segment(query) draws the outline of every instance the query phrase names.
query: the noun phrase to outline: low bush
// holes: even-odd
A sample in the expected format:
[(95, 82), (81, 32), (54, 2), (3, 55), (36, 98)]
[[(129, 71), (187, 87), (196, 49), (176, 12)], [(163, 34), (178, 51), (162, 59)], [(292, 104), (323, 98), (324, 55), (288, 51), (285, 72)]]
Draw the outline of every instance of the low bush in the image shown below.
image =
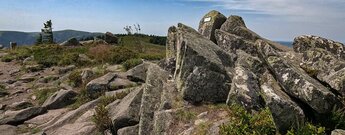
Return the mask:
[(110, 57), (109, 57), (112, 52), (111, 53), (111, 48), (113, 48), (109, 45), (98, 45), (93, 47), (92, 47), (88, 49), (87, 55), (95, 60), (96, 60), (96, 62), (104, 64), (105, 63), (111, 60)]
[(16, 57), (12, 55), (9, 54), (4, 56), (1, 58), (2, 63), (3, 62), (10, 62), (15, 59), (16, 59)]
[(126, 60), (138, 58), (138, 53), (132, 50), (125, 47), (116, 47), (111, 50), (112, 54), (110, 55), (111, 59), (111, 64), (120, 64), (126, 61)]
[(68, 77), (70, 85), (74, 87), (78, 87), (82, 85), (82, 78), (81, 73), (83, 73), (79, 70), (74, 70), (74, 71), (70, 73)]
[(294, 129), (289, 130), (286, 135), (324, 135), (325, 133), (325, 129), (326, 128), (322, 127), (315, 126), (309, 123), (307, 123), (301, 126), (297, 129), (296, 130)]
[(197, 114), (194, 112), (190, 110), (180, 109), (178, 111), (177, 109), (176, 116), (177, 120), (180, 121), (185, 122), (189, 122), (195, 119), (196, 119)]
[(122, 64), (125, 70), (128, 70), (138, 65), (143, 63), (142, 59), (130, 59), (128, 60), (123, 63)]
[(238, 105), (233, 105), (229, 107), (232, 113), (230, 122), (221, 126), (220, 129), (220, 133), (223, 135), (245, 135), (249, 134), (254, 135), (261, 135), (263, 134), (268, 135), (272, 135), (276, 134), (276, 129), (271, 115), (269, 110), (265, 109), (260, 111), (256, 114), (251, 114), (247, 112), (244, 108)]

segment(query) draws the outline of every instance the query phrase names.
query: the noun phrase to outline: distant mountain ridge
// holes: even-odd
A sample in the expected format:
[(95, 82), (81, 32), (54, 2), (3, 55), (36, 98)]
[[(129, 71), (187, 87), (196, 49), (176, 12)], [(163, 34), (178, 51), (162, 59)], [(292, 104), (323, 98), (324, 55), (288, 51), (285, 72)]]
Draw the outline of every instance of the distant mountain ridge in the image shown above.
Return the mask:
[[(9, 46), (9, 42), (17, 42), (18, 45), (32, 45), (34, 44), (39, 33), (40, 32), (30, 32), (10, 31), (0, 31), (0, 44), (1, 44), (7, 47)], [(54, 41), (58, 43), (60, 43), (70, 38), (74, 37), (78, 39), (79, 39), (92, 36), (98, 36), (104, 34), (102, 33), (97, 33), (81, 31), (73, 30), (63, 30), (59, 31), (54, 31)]]

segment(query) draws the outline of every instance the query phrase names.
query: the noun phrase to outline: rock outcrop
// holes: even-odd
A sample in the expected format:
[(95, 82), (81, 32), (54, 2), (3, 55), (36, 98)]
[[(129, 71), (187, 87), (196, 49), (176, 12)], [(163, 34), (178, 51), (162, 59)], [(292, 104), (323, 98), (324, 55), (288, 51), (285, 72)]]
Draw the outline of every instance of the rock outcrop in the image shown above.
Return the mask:
[(89, 95), (91, 96), (98, 93), (108, 91), (109, 87), (108, 89), (108, 84), (117, 77), (117, 74), (115, 73), (109, 73), (99, 78), (95, 79), (91, 81), (86, 85), (86, 89)]
[(201, 20), (199, 24), (199, 32), (208, 39), (216, 43), (215, 34), (215, 30), (220, 28), (225, 21), (226, 21), (226, 17), (218, 11), (212, 10), (204, 16)]
[(41, 114), (45, 113), (46, 111), (46, 109), (41, 107), (31, 107), (29, 108), (17, 111), (9, 111), (5, 112), (4, 116), (0, 121), (0, 125), (5, 124), (14, 125), (18, 125), (24, 122), (25, 121), (30, 119)]
[(79, 46), (82, 44), (80, 43), (79, 42), (76, 38), (71, 38), (66, 41), (60, 44), (62, 46)]
[(118, 38), (110, 32), (106, 32), (105, 35), (105, 40), (104, 38), (105, 42), (107, 42), (109, 44), (117, 44), (118, 42)]
[(73, 98), (77, 96), (77, 93), (71, 90), (61, 90), (56, 92), (45, 101), (42, 106), (43, 107), (47, 108), (48, 110), (53, 109), (59, 109), (71, 104), (74, 103), (75, 99)]

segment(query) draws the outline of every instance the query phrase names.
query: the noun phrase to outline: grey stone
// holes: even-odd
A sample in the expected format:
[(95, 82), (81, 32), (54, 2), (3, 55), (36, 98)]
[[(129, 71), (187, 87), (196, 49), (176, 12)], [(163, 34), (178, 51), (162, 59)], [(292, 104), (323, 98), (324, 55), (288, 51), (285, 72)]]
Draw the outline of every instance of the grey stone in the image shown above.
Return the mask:
[(30, 119), (41, 114), (45, 113), (46, 111), (46, 109), (41, 107), (31, 107), (29, 108), (17, 111), (6, 111), (4, 116), (0, 121), (0, 125), (3, 124), (18, 125), (24, 122), (25, 121)]
[(153, 132), (153, 128), (154, 112), (158, 110), (160, 105), (162, 90), (163, 92), (163, 84), (167, 81), (168, 77), (168, 72), (162, 69), (157, 65), (152, 64), (148, 69), (147, 74), (146, 83), (144, 86), (142, 98), (141, 102), (140, 113), (139, 131), (139, 135), (148, 135), (152, 133)]
[(199, 29), (198, 29), (200, 33), (208, 39), (216, 43), (215, 34), (215, 30), (221, 28), (222, 24), (226, 21), (226, 17), (218, 11), (212, 10), (203, 17), (200, 21), (199, 25)]
[(19, 102), (15, 102), (8, 106), (9, 109), (15, 111), (25, 109), (31, 107), (33, 107), (33, 104), (31, 102), (25, 101), (21, 101)]
[(331, 135), (345, 135), (345, 130), (340, 129), (336, 129), (332, 131)]
[(173, 26), (169, 28), (168, 31), (167, 39), (166, 50), (166, 59), (175, 59), (176, 55), (176, 50), (177, 52), (176, 48), (177, 42), (177, 28), (174, 26)]
[(95, 79), (91, 81), (86, 85), (86, 89), (89, 95), (93, 95), (99, 93), (99, 92), (103, 92), (108, 91), (108, 84), (117, 77), (117, 74), (115, 73), (107, 73), (107, 74), (99, 78)]
[(109, 82), (108, 86), (109, 90), (113, 91), (114, 90), (122, 89), (136, 86), (137, 84), (134, 82), (130, 81), (126, 79), (120, 78), (115, 78), (113, 81)]
[(137, 125), (133, 126), (131, 126), (119, 129), (117, 135), (138, 135), (139, 126)]
[(77, 39), (75, 38), (72, 38), (68, 39), (69, 40), (62, 42), (64, 43), (59, 44), (62, 46), (81, 46), (81, 45)]
[(282, 89), (279, 85), (278, 83), (270, 73), (266, 72), (261, 79), (262, 84), (261, 85), (261, 92), (265, 101), (266, 105), (270, 110), (272, 114), (274, 122), (277, 128), (281, 134), (286, 134), (287, 131), (293, 128), (297, 130), (298, 126), (304, 124), (305, 120), (305, 115), (302, 109), (298, 105), (298, 104), (293, 101)]
[(232, 76), (232, 72), (236, 55), (231, 53), (226, 52), (218, 46), (198, 33), (198, 32), (191, 28), (180, 23), (178, 28), (177, 28), (179, 40), (177, 46), (176, 68), (175, 75), (177, 87), (182, 93), (184, 99), (188, 101), (193, 103), (208, 102), (223, 102), (227, 99), (227, 95), (230, 89), (230, 85)]
[(113, 117), (111, 118), (114, 124), (115, 131), (124, 127), (137, 125), (139, 122), (140, 116), (139, 112), (141, 103), (141, 100), (143, 92), (143, 88), (141, 87), (138, 88), (130, 93), (124, 98), (121, 101), (115, 108), (109, 108), (109, 115)]
[(59, 68), (58, 70), (58, 74), (61, 74), (59, 75), (64, 74), (71, 71), (75, 69), (77, 67), (74, 65), (68, 65), (70, 66)]
[(17, 135), (18, 134), (17, 131), (18, 128), (16, 126), (8, 125), (0, 125), (0, 133), (3, 135)]
[(318, 113), (329, 113), (334, 106), (342, 106), (338, 98), (330, 91), (324, 86), (314, 79), (309, 76), (299, 68), (294, 66), (280, 56), (275, 49), (272, 48), (269, 44), (262, 41), (257, 41), (256, 44), (258, 45), (260, 53), (267, 63), (271, 71), (274, 75), (277, 80), (283, 88), (285, 92), (307, 104)]
[(110, 32), (106, 32), (105, 35), (105, 42), (107, 42), (109, 44), (117, 44), (118, 42), (118, 38)]
[(158, 135), (167, 135), (172, 133), (169, 133), (170, 126), (172, 125), (174, 121), (174, 117), (176, 110), (162, 110), (164, 111), (159, 111), (154, 113), (154, 127), (153, 134)]
[(48, 110), (55, 109), (59, 109), (71, 104), (75, 102), (75, 98), (77, 95), (77, 93), (71, 90), (61, 90), (56, 92), (45, 101), (42, 106), (43, 107), (47, 108)]
[(231, 33), (234, 29), (238, 27), (242, 27), (246, 28), (246, 26), (244, 20), (243, 21), (242, 17), (234, 15), (232, 15), (227, 18), (227, 19), (222, 25), (220, 29), (224, 31), (229, 32)]
[(344, 44), (331, 40), (316, 36), (310, 35), (304, 35), (302, 36), (296, 37), (294, 40), (293, 47), (296, 52), (298, 52), (302, 53), (312, 48), (321, 48), (326, 50), (327, 51), (328, 51), (337, 57), (337, 58), (345, 60), (345, 49)]
[(145, 82), (146, 80), (146, 75), (147, 75), (146, 73), (148, 69), (148, 68), (152, 63), (147, 62), (143, 62), (143, 63), (127, 71), (126, 74), (128, 79), (135, 82)]

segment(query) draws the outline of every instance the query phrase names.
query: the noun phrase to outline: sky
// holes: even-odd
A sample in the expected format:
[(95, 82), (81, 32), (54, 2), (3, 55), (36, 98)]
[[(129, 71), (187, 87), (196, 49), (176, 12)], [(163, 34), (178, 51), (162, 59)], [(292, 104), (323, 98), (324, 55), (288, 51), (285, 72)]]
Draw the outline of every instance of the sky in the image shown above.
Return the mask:
[(0, 31), (4, 30), (34, 32), (40, 31), (44, 22), (51, 19), (53, 23), (54, 30), (62, 30), (69, 29), (93, 32), (100, 32), (125, 33), (123, 27), (127, 25), (140, 24), (142, 28), (142, 33), (160, 35), (166, 35), (169, 27), (180, 22), (197, 29), (200, 19), (208, 12), (212, 10), (218, 10), (226, 16), (234, 15), (238, 15), (242, 16), (248, 27), (263, 37), (277, 41), (291, 41), (297, 36), (306, 34), (311, 35), (316, 35), (332, 39), (341, 42), (345, 42), (345, 0), (0, 0)]

